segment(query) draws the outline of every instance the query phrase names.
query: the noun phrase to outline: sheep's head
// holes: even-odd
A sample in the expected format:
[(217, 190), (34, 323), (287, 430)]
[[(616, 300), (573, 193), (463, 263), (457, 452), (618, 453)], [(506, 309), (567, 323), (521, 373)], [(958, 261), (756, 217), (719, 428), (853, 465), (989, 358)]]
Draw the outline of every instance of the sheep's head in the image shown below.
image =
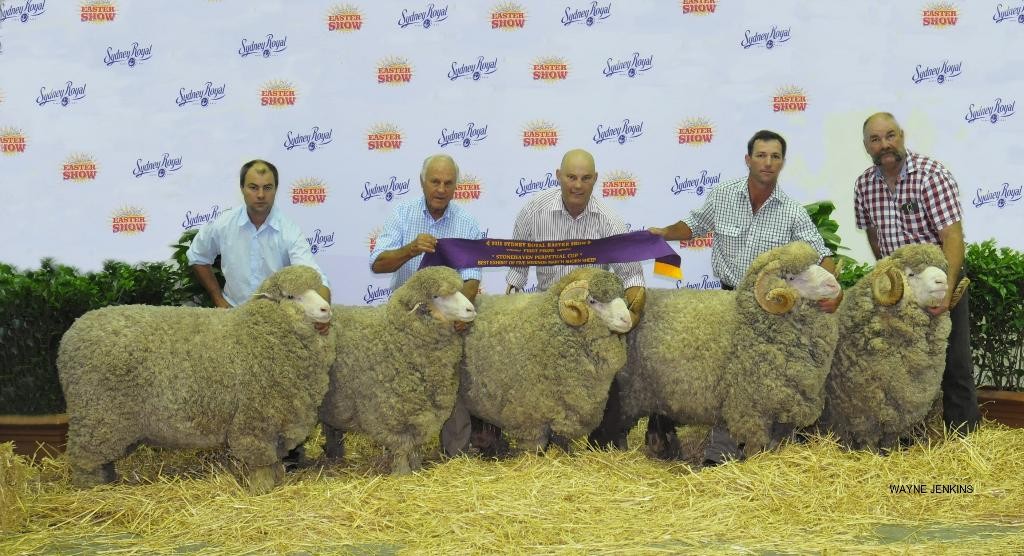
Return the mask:
[(588, 322), (592, 310), (611, 331), (622, 333), (628, 332), (632, 326), (632, 320), (624, 298), (624, 292), (621, 280), (614, 274), (604, 270), (589, 267), (576, 270), (561, 279), (550, 291), (558, 297), (558, 309), (562, 320), (571, 326), (580, 327)]
[(770, 314), (782, 315), (792, 310), (799, 298), (812, 300), (831, 299), (840, 293), (840, 287), (834, 276), (817, 264), (819, 255), (807, 242), (797, 241), (766, 252), (757, 257), (751, 266), (744, 281), (744, 288), (753, 288), (754, 296), (760, 307)]
[(418, 311), (424, 314), (428, 313), (440, 322), (456, 321), (469, 322), (475, 319), (476, 311), (472, 303), (461, 292), (463, 281), (459, 273), (449, 267), (435, 266), (418, 270), (400, 287), (393, 294), (390, 303), (399, 303), (408, 312)]
[(925, 309), (939, 305), (945, 297), (948, 285), (946, 271), (948, 266), (940, 247), (929, 244), (915, 244), (899, 248), (877, 264), (871, 275), (872, 292), (877, 303), (881, 305), (894, 305), (907, 296), (916, 304)]
[(308, 319), (317, 323), (325, 323), (331, 320), (331, 307), (316, 290), (323, 285), (319, 273), (311, 267), (300, 265), (293, 265), (284, 268), (267, 278), (260, 286), (253, 295), (253, 299), (262, 298), (278, 302), (293, 302), (297, 304)]

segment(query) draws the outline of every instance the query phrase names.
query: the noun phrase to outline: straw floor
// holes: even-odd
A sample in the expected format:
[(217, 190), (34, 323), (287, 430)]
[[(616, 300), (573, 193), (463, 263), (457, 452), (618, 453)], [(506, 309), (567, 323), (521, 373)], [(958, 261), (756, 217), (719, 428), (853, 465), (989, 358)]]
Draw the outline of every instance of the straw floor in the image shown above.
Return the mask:
[[(219, 454), (173, 452), (142, 449), (117, 465), (122, 482), (88, 490), (70, 488), (66, 458), (44, 459), (36, 465), (12, 454), (10, 444), (0, 445), (0, 554), (242, 554), (432, 554), (505, 553), (633, 554), (918, 553), (1023, 554), (1024, 546), (1024, 431), (988, 423), (970, 437), (920, 444), (889, 456), (844, 452), (828, 438), (812, 438), (808, 444), (787, 444), (778, 451), (703, 471), (684, 463), (671, 464), (649, 459), (641, 451), (593, 452), (579, 446), (571, 456), (552, 448), (545, 456), (525, 455), (497, 462), (464, 457), (442, 462), (430, 454), (424, 470), (406, 477), (381, 476), (380, 450), (361, 437), (349, 439), (350, 460), (335, 466), (316, 465), (288, 475), (284, 484), (266, 496), (248, 496), (235, 477), (230, 460)], [(703, 430), (684, 431), (690, 456), (698, 458)], [(972, 492), (930, 493), (935, 484), (969, 486)], [(925, 485), (926, 493), (892, 493), (892, 485)], [(643, 445), (639, 432), (633, 431), (631, 445)]]

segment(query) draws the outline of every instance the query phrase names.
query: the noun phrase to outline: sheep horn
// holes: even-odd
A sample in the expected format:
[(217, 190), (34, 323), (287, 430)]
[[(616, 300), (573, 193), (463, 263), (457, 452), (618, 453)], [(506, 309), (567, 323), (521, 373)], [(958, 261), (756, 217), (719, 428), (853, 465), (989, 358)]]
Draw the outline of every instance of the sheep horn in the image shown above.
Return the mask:
[(965, 277), (960, 280), (953, 292), (951, 299), (950, 305), (950, 309), (956, 306), (965, 292), (967, 288), (970, 283), (970, 278)]
[(574, 327), (585, 325), (589, 318), (589, 310), (585, 302), (586, 299), (589, 294), (589, 283), (585, 280), (579, 280), (571, 283), (565, 287), (559, 296), (559, 314), (563, 321)]
[[(890, 262), (889, 263), (881, 264), (875, 269), (872, 281), (872, 292), (877, 303), (884, 306), (894, 305), (901, 300), (904, 294), (904, 278), (903, 273)], [(883, 289), (887, 284), (889, 286), (887, 291)]]
[(756, 280), (754, 288), (755, 298), (760, 307), (770, 314), (779, 315), (789, 312), (795, 304), (797, 296), (795, 290), (785, 287), (771, 288), (770, 283), (771, 279), (776, 278), (781, 265), (778, 261), (771, 261), (759, 274)]

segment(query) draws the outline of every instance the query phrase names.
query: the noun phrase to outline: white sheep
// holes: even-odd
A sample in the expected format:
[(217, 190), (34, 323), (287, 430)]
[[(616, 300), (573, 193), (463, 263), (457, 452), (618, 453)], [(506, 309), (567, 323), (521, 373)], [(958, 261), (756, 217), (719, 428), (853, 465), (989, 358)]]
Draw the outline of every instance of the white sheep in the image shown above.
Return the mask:
[(436, 438), (444, 422), (452, 413), (458, 390), (458, 368), (462, 358), (463, 340), (454, 330), (452, 321), (470, 322), (477, 316), (474, 307), (461, 292), (463, 281), (457, 271), (441, 266), (421, 269), (393, 293), (385, 305), (378, 307), (335, 306), (332, 330), (336, 336), (338, 355), (330, 371), (330, 389), (321, 410), (321, 419), (327, 441), (325, 449), (327, 456), (336, 459), (344, 456), (343, 433), (349, 431), (361, 432), (386, 448), (392, 458), (391, 472), (399, 474), (418, 469), (421, 463), (420, 447), (429, 439)]
[(572, 272), (545, 292), (508, 295), (486, 295), (478, 297), (479, 315), (466, 337), (465, 359), (461, 377), (460, 396), (469, 413), (499, 427), (516, 441), (520, 449), (541, 451), (552, 439), (565, 446), (565, 440), (585, 436), (600, 423), (612, 379), (626, 361), (624, 334), (631, 326), (631, 318), (625, 302), (622, 281), (612, 273), (595, 268), (582, 268)]
[(765, 448), (795, 428), (812, 424), (822, 412), (824, 380), (830, 366), (837, 339), (836, 317), (820, 310), (817, 300), (834, 298), (840, 292), (836, 279), (817, 264), (820, 255), (806, 242), (794, 242), (764, 253), (755, 259), (737, 291), (649, 290), (644, 317), (628, 338), (628, 361), (618, 378), (624, 420), (622, 428), (627, 431), (639, 417), (653, 413), (662, 414), (679, 423), (693, 425), (724, 425), (749, 454)]
[(313, 325), (330, 320), (330, 306), (315, 291), (322, 283), (316, 270), (303, 266), (288, 266), (267, 279), (248, 302), (229, 310), (188, 307), (114, 306), (91, 311), (76, 320), (62, 338), (57, 363), (69, 417), (68, 453), (75, 485), (88, 486), (117, 479), (113, 464), (139, 444), (176, 448), (226, 448), (249, 467), (248, 482), (254, 492), (266, 492), (283, 477), (282, 457), (305, 439), (316, 423), (317, 410), (327, 390), (329, 366), (335, 355), (332, 336), (318, 334)]
[[(945, 365), (946, 347), (951, 325), (948, 311), (935, 316), (926, 309), (940, 303), (947, 292), (946, 261), (940, 247), (929, 244), (916, 244), (902, 247), (877, 263), (875, 269), (847, 291), (838, 311), (840, 339), (827, 382), (826, 405), (820, 424), (823, 428), (832, 430), (846, 446), (856, 449), (890, 449), (898, 445), (899, 438), (910, 434), (915, 426), (924, 420), (936, 399), (941, 396), (941, 383)], [(959, 292), (967, 285), (966, 278), (958, 287)]]

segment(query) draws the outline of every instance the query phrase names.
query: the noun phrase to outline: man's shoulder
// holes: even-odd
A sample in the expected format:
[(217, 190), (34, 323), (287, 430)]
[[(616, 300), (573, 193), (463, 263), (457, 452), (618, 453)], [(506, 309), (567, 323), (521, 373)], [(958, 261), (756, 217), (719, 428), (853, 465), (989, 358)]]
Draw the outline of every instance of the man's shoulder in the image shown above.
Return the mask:
[(239, 206), (233, 207), (225, 210), (201, 227), (200, 230), (205, 230), (205, 233), (218, 233), (228, 229), (236, 224), (239, 217), (239, 213), (246, 210), (244, 204)]
[(927, 174), (944, 173), (949, 173), (948, 169), (939, 161), (928, 156), (914, 152), (908, 152), (908, 159), (913, 165), (916, 171)]
[(520, 209), (519, 214), (525, 214), (534, 213), (551, 207), (556, 196), (560, 196), (560, 189), (550, 189), (534, 194)]
[(746, 190), (747, 177), (739, 177), (741, 178), (732, 179), (712, 188), (708, 195), (708, 201), (713, 203), (717, 202), (721, 202), (732, 198), (737, 192)]

